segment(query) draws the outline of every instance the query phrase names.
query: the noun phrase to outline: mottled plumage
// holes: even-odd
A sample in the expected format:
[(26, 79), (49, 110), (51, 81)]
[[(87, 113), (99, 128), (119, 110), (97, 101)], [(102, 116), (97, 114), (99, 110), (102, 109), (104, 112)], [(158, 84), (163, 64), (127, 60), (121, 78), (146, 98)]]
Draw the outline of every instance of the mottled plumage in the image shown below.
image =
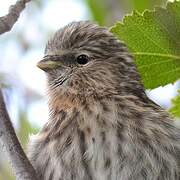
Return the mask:
[(40, 61), (38, 66), (46, 72), (48, 84), (49, 106), (50, 113), (48, 122), (39, 133), (32, 138), (29, 144), (29, 157), (36, 170), (40, 180), (180, 180), (180, 130), (175, 127), (167, 112), (150, 100), (146, 95), (138, 73), (133, 62), (133, 58), (129, 53), (125, 45), (114, 37), (106, 28), (100, 27), (90, 22), (74, 22), (57, 31), (53, 37), (48, 42), (46, 47), (44, 60)]

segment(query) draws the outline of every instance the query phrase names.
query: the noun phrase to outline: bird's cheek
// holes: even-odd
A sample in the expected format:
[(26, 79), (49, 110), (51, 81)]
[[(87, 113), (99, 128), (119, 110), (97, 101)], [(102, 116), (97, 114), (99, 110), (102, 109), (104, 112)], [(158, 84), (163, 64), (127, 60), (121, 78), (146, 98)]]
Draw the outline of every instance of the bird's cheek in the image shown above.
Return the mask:
[(77, 79), (73, 77), (70, 77), (66, 82), (66, 84), (69, 90), (72, 90), (70, 91), (78, 89), (79, 83)]

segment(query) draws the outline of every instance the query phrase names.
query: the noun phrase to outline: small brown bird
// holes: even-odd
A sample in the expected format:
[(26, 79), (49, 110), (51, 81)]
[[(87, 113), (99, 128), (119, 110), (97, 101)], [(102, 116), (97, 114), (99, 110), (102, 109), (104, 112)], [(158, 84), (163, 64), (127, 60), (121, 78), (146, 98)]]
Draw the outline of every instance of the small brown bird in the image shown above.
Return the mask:
[(133, 58), (123, 43), (118, 40), (105, 28), (87, 21), (74, 22), (57, 31), (47, 44), (44, 58), (38, 63), (38, 67), (45, 71), (47, 75), (49, 99), (49, 108), (50, 112), (49, 121), (37, 135), (32, 138), (29, 145), (29, 157), (36, 170), (40, 180), (180, 180), (180, 129), (174, 126), (172, 121), (167, 112), (150, 100), (146, 95), (143, 86), (140, 81), (140, 77), (133, 62)]

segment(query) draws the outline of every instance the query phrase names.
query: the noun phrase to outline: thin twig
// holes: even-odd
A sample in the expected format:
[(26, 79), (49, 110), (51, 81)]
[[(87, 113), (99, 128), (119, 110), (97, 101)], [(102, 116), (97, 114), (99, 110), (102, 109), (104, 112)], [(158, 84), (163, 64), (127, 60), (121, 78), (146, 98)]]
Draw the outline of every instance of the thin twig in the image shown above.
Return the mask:
[(25, 7), (26, 3), (30, 2), (32, 0), (18, 0), (15, 5), (10, 6), (8, 14), (4, 16), (0, 17), (0, 34), (2, 34), (11, 30), (13, 26), (18, 19), (20, 15), (20, 14), (23, 10)]
[(6, 108), (1, 90), (0, 91), (0, 139), (5, 150), (7, 154), (13, 169), (18, 180), (37, 180), (35, 171), (34, 169), (27, 158), (20, 144), (16, 135), (13, 127), (11, 122)]

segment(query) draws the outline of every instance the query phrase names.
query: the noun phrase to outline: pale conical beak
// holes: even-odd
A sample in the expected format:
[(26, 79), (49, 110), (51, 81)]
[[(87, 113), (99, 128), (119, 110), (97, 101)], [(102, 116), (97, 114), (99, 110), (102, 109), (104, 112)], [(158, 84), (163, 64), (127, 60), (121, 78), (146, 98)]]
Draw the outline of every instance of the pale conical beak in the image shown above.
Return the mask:
[(46, 71), (57, 68), (57, 67), (62, 66), (62, 62), (59, 60), (60, 61), (55, 61), (48, 59), (43, 59), (37, 63), (37, 67), (38, 67), (43, 70)]

